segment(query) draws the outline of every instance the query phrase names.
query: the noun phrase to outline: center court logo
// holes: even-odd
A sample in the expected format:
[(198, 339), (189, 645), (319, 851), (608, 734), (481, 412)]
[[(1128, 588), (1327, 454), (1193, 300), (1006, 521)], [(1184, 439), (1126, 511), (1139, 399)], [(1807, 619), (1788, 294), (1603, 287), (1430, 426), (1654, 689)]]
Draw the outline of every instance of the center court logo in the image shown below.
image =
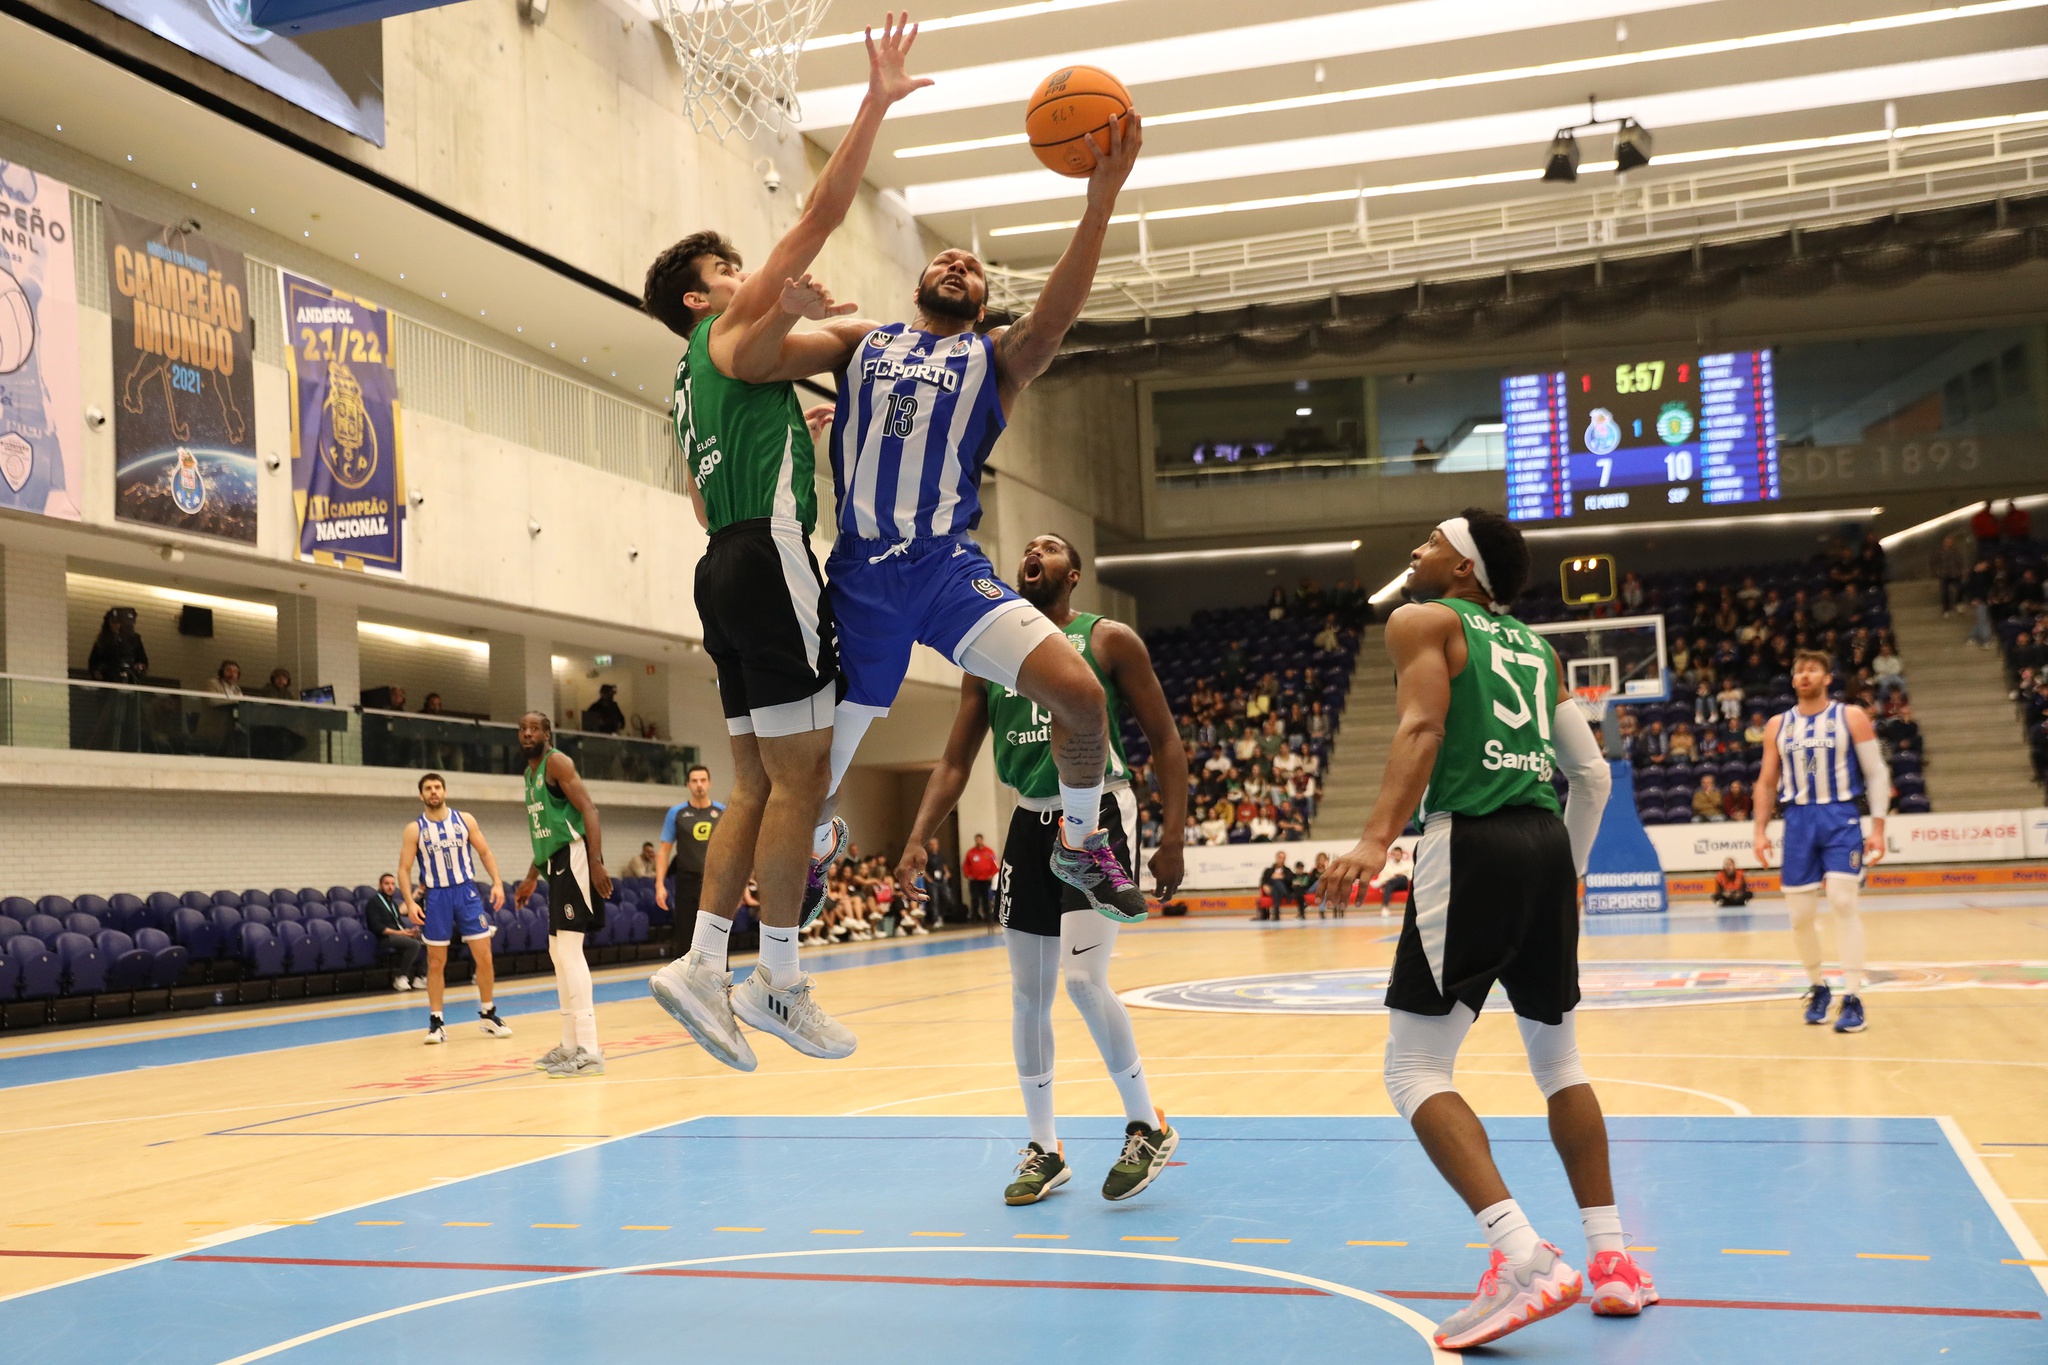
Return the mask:
[[(1581, 963), (1580, 980), (1583, 1009), (1623, 1009), (1798, 999), (1809, 986), (1803, 969), (1796, 963), (1735, 960), (1648, 960)], [(1120, 998), (1130, 1006), (1189, 1012), (1342, 1015), (1382, 1014), (1388, 967), (1219, 978), (1147, 987), (1123, 992)], [(2048, 962), (1980, 962), (1943, 964), (1891, 964), (1867, 968), (1865, 991), (1888, 992), (1975, 988), (2048, 989)], [(1489, 1009), (1509, 1009), (1505, 994), (1497, 987), (1487, 1002)]]

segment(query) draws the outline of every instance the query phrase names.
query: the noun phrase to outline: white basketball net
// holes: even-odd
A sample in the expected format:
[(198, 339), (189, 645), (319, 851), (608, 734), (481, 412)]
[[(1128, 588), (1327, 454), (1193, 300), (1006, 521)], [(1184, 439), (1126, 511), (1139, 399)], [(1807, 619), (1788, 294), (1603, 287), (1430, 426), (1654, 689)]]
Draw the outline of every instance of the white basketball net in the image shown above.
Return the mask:
[(801, 119), (795, 69), (803, 47), (822, 18), (829, 0), (659, 0), (663, 21), (681, 66), (689, 118), (695, 127), (724, 141), (735, 132), (749, 140), (764, 126), (778, 130)]

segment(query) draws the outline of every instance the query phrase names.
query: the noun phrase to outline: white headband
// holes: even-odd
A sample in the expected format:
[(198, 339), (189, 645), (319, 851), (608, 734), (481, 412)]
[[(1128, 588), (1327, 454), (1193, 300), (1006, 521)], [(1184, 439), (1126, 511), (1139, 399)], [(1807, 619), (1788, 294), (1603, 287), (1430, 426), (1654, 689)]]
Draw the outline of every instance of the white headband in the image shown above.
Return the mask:
[(1472, 563), (1475, 578), (1489, 599), (1489, 609), (1497, 612), (1505, 609), (1497, 603), (1484, 560), (1471, 534), (1467, 518), (1460, 516), (1441, 521), (1437, 528), (1458, 552)]

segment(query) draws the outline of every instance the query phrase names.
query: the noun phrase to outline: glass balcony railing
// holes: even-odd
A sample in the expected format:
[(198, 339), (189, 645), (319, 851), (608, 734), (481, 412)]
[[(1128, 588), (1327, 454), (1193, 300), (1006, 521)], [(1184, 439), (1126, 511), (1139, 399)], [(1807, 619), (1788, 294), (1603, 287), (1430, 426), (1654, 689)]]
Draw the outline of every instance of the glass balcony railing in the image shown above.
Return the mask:
[[(515, 725), (448, 717), (136, 685), (0, 675), (0, 744), (39, 748), (420, 769), (513, 775), (524, 771)], [(559, 729), (554, 739), (587, 779), (681, 786), (697, 754), (693, 746)]]

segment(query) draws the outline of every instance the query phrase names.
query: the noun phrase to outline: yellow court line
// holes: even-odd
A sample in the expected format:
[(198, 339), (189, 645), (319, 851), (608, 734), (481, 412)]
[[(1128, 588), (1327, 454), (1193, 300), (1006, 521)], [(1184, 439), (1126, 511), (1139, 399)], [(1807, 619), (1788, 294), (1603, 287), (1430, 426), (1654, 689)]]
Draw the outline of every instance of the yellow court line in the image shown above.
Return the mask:
[(450, 1227), (489, 1227), (493, 1225), (489, 1222), (477, 1222), (452, 1221), (448, 1222), (444, 1222), (443, 1226)]
[(622, 1225), (621, 1230), (638, 1231), (661, 1231), (672, 1230), (672, 1225)]
[(2024, 1259), (2006, 1258), (2002, 1260), (2002, 1264), (2038, 1267), (2048, 1267), (2048, 1260), (2034, 1259)]
[(402, 1221), (394, 1220), (358, 1220), (357, 1226), (378, 1226), (395, 1227), (404, 1225)]
[(1465, 1246), (1469, 1249), (1486, 1249), (1490, 1247), (1491, 1243), (1480, 1243), (1468, 1242)]
[(913, 1231), (911, 1235), (917, 1237), (948, 1237), (953, 1238), (964, 1237), (965, 1233), (957, 1232), (935, 1231)]
[(1347, 1242), (1346, 1245), (1357, 1246), (1404, 1247), (1410, 1244), (1405, 1241), (1352, 1240)]
[(1632, 1252), (1652, 1252), (1660, 1250), (1657, 1246), (1639, 1246), (1630, 1246), (1628, 1250)]
[(1757, 1249), (1739, 1249), (1723, 1248), (1720, 1254), (1737, 1255), (1776, 1256), (1788, 1256), (1792, 1253), (1787, 1250)]
[(1176, 1242), (1180, 1239), (1176, 1236), (1153, 1236), (1127, 1235), (1120, 1239), (1124, 1241), (1147, 1242)]
[(1021, 1233), (1013, 1235), (1017, 1239), (1044, 1240), (1065, 1240), (1069, 1238), (1070, 1234), (1055, 1234)]
[(713, 1229), (718, 1232), (756, 1233), (765, 1232), (765, 1228), (755, 1227), (722, 1226)]
[(575, 1229), (581, 1226), (577, 1223), (532, 1223), (529, 1227), (539, 1229)]
[(1929, 1255), (1879, 1253), (1856, 1253), (1857, 1259), (1875, 1259), (1905, 1261), (1927, 1261), (1931, 1259)]
[(1240, 1244), (1265, 1244), (1276, 1245), (1289, 1244), (1292, 1239), (1288, 1238), (1232, 1238), (1233, 1243)]
[(812, 1235), (864, 1235), (862, 1230), (820, 1228), (811, 1230)]

